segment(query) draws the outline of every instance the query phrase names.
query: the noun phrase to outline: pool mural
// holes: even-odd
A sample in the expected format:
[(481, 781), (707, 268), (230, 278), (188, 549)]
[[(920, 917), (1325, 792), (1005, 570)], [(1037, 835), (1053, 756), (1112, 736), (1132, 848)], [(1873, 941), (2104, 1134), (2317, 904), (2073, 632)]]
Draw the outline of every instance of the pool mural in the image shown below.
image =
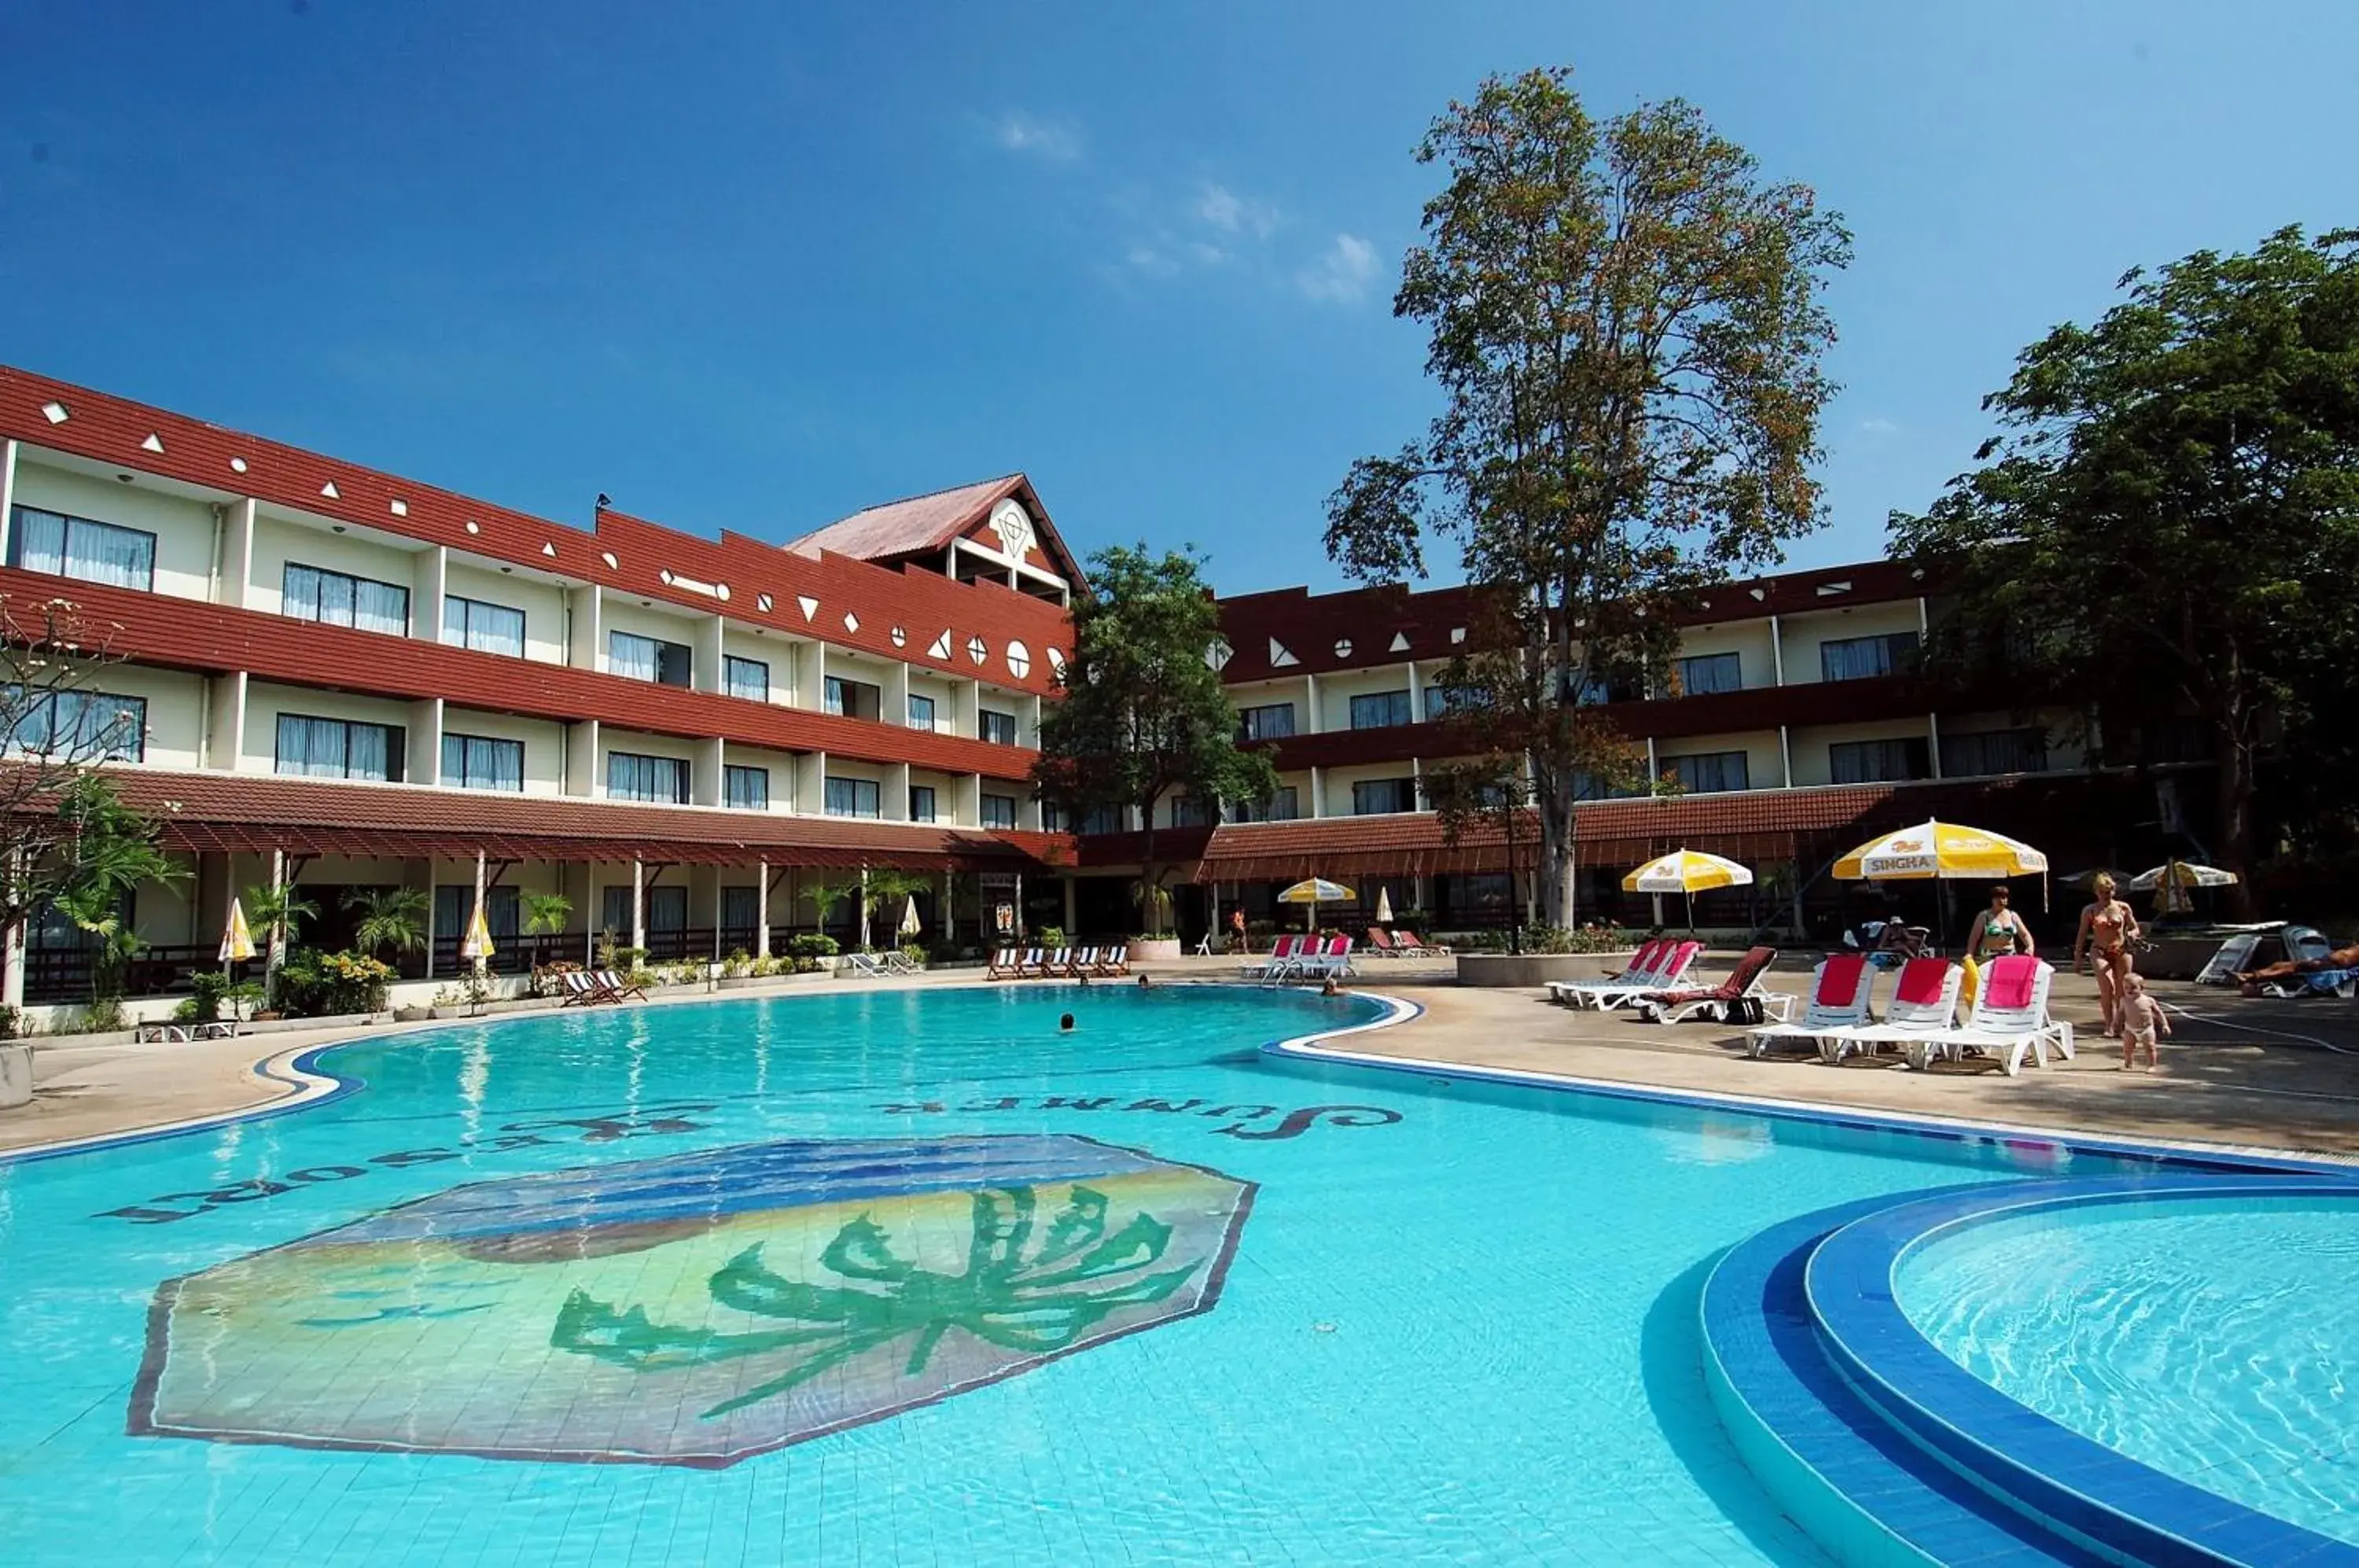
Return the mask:
[(168, 1282), (158, 1290), (129, 1424), (133, 1433), (510, 1458), (718, 1465), (981, 1387), (1088, 1346), (1212, 1308), (1252, 1199), (1251, 1182), (1071, 1134), (1003, 1137), (776, 1141), (473, 1182)]

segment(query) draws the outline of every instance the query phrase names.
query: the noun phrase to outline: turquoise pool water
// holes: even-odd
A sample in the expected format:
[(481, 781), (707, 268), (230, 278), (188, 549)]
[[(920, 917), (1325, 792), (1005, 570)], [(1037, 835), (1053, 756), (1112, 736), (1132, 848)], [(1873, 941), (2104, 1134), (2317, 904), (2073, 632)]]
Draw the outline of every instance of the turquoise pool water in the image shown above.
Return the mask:
[(2189, 1483), (2344, 1541), (2359, 1542), (2359, 1194), (2349, 1199), (2179, 1198), (2162, 1203), (2068, 1206), (1969, 1225), (1910, 1250), (1896, 1270), (1896, 1300), (1915, 1325), (1951, 1359), (2049, 1419)]
[(1260, 1058), (1263, 1042), (1368, 1021), (1375, 1002), (1237, 989), (1027, 986), (818, 996), (532, 1017), (338, 1050), (322, 1065), (366, 1087), (317, 1106), (99, 1151), (0, 1164), (0, 1331), (11, 1370), (0, 1413), (0, 1519), (11, 1564), (1321, 1563), (1375, 1560), (1687, 1564), (1821, 1561), (1729, 1449), (1704, 1396), (1695, 1317), (1701, 1274), (1721, 1249), (1781, 1218), (1849, 1199), (1968, 1180), (2110, 1169), (2093, 1158)]

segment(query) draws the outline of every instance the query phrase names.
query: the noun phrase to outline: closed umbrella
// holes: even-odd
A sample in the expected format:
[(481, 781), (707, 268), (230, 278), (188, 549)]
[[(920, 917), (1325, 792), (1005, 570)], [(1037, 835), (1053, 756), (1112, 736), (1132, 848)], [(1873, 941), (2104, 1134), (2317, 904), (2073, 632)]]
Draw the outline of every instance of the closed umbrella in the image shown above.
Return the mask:
[(905, 937), (915, 938), (921, 934), (922, 926), (915, 898), (912, 894), (907, 900), (904, 915), (898, 928), (899, 933)]
[(1696, 891), (1752, 884), (1755, 876), (1749, 868), (1723, 857), (1683, 848), (1641, 866), (1622, 879), (1625, 891), (1656, 894), (1677, 892), (1686, 894), (1692, 931), (1694, 925), (1692, 896)]
[(1380, 925), (1390, 925), (1395, 918), (1389, 900), (1388, 887), (1381, 887), (1379, 895), (1379, 898), (1375, 912), (1375, 920)]
[(1315, 876), (1289, 887), (1277, 895), (1280, 903), (1302, 904), (1308, 907), (1307, 929), (1315, 929), (1317, 922), (1316, 909), (1320, 903), (1350, 901), (1357, 897), (1353, 889)]
[(493, 955), (495, 950), (490, 932), (483, 903), (479, 900), (475, 906), (461, 947), (461, 957), (475, 962), (480, 966)]
[(233, 896), (229, 908), (218, 956), (225, 970), (233, 963), (249, 961), (256, 955), (256, 949), (240, 899)]

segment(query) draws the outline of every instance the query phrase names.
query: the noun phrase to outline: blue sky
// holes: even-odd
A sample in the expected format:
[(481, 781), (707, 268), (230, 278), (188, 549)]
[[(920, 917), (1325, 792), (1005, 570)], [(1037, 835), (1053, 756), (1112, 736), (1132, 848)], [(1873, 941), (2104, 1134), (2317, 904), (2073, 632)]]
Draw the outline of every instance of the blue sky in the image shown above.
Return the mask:
[(462, 0), (91, 0), (0, 16), (0, 359), (580, 523), (595, 494), (674, 526), (786, 539), (864, 505), (1022, 467), (1077, 548), (1139, 538), (1199, 544), (1225, 590), (1341, 582), (1320, 548), (1323, 500), (1356, 454), (1397, 448), (1432, 411), (1417, 327), (1390, 318), (1389, 297), (1434, 175), (1409, 157), (1426, 122), (1488, 72), (1569, 62), (1594, 111), (1676, 95), (1849, 218), (1858, 257), (1830, 295), (1843, 335), (1830, 367), (1846, 387), (1825, 428), (1828, 528), (1792, 552), (1798, 565), (1876, 553), (1886, 511), (1928, 502), (1987, 431), (1977, 401), (2048, 325), (2101, 311), (2129, 265), (2251, 244), (2277, 224), (2359, 222), (2346, 114), (2359, 13), (2346, 3), (2221, 5), (2136, 0), (1957, 5), (1404, 4), (1377, 0), (1140, 5)]

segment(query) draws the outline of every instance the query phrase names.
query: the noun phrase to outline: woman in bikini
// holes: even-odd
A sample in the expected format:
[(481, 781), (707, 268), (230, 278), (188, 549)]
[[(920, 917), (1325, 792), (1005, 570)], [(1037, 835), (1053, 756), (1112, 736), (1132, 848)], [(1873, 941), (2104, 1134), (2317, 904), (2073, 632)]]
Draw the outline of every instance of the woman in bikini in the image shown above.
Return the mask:
[(2120, 1002), (2131, 967), (2130, 944), (2142, 934), (2134, 911), (2116, 896), (2116, 884), (2110, 875), (2101, 874), (2093, 886), (2094, 899), (2082, 913), (2073, 953), (2076, 970), (2093, 960), (2105, 1033), (2115, 1038), (2121, 1033)]
[(2010, 889), (2003, 884), (1991, 888), (1991, 906), (1977, 924), (1969, 950), (1971, 955), (1978, 962), (2018, 953), (2029, 954), (2036, 951), (2033, 938), (2022, 918), (2010, 909)]

